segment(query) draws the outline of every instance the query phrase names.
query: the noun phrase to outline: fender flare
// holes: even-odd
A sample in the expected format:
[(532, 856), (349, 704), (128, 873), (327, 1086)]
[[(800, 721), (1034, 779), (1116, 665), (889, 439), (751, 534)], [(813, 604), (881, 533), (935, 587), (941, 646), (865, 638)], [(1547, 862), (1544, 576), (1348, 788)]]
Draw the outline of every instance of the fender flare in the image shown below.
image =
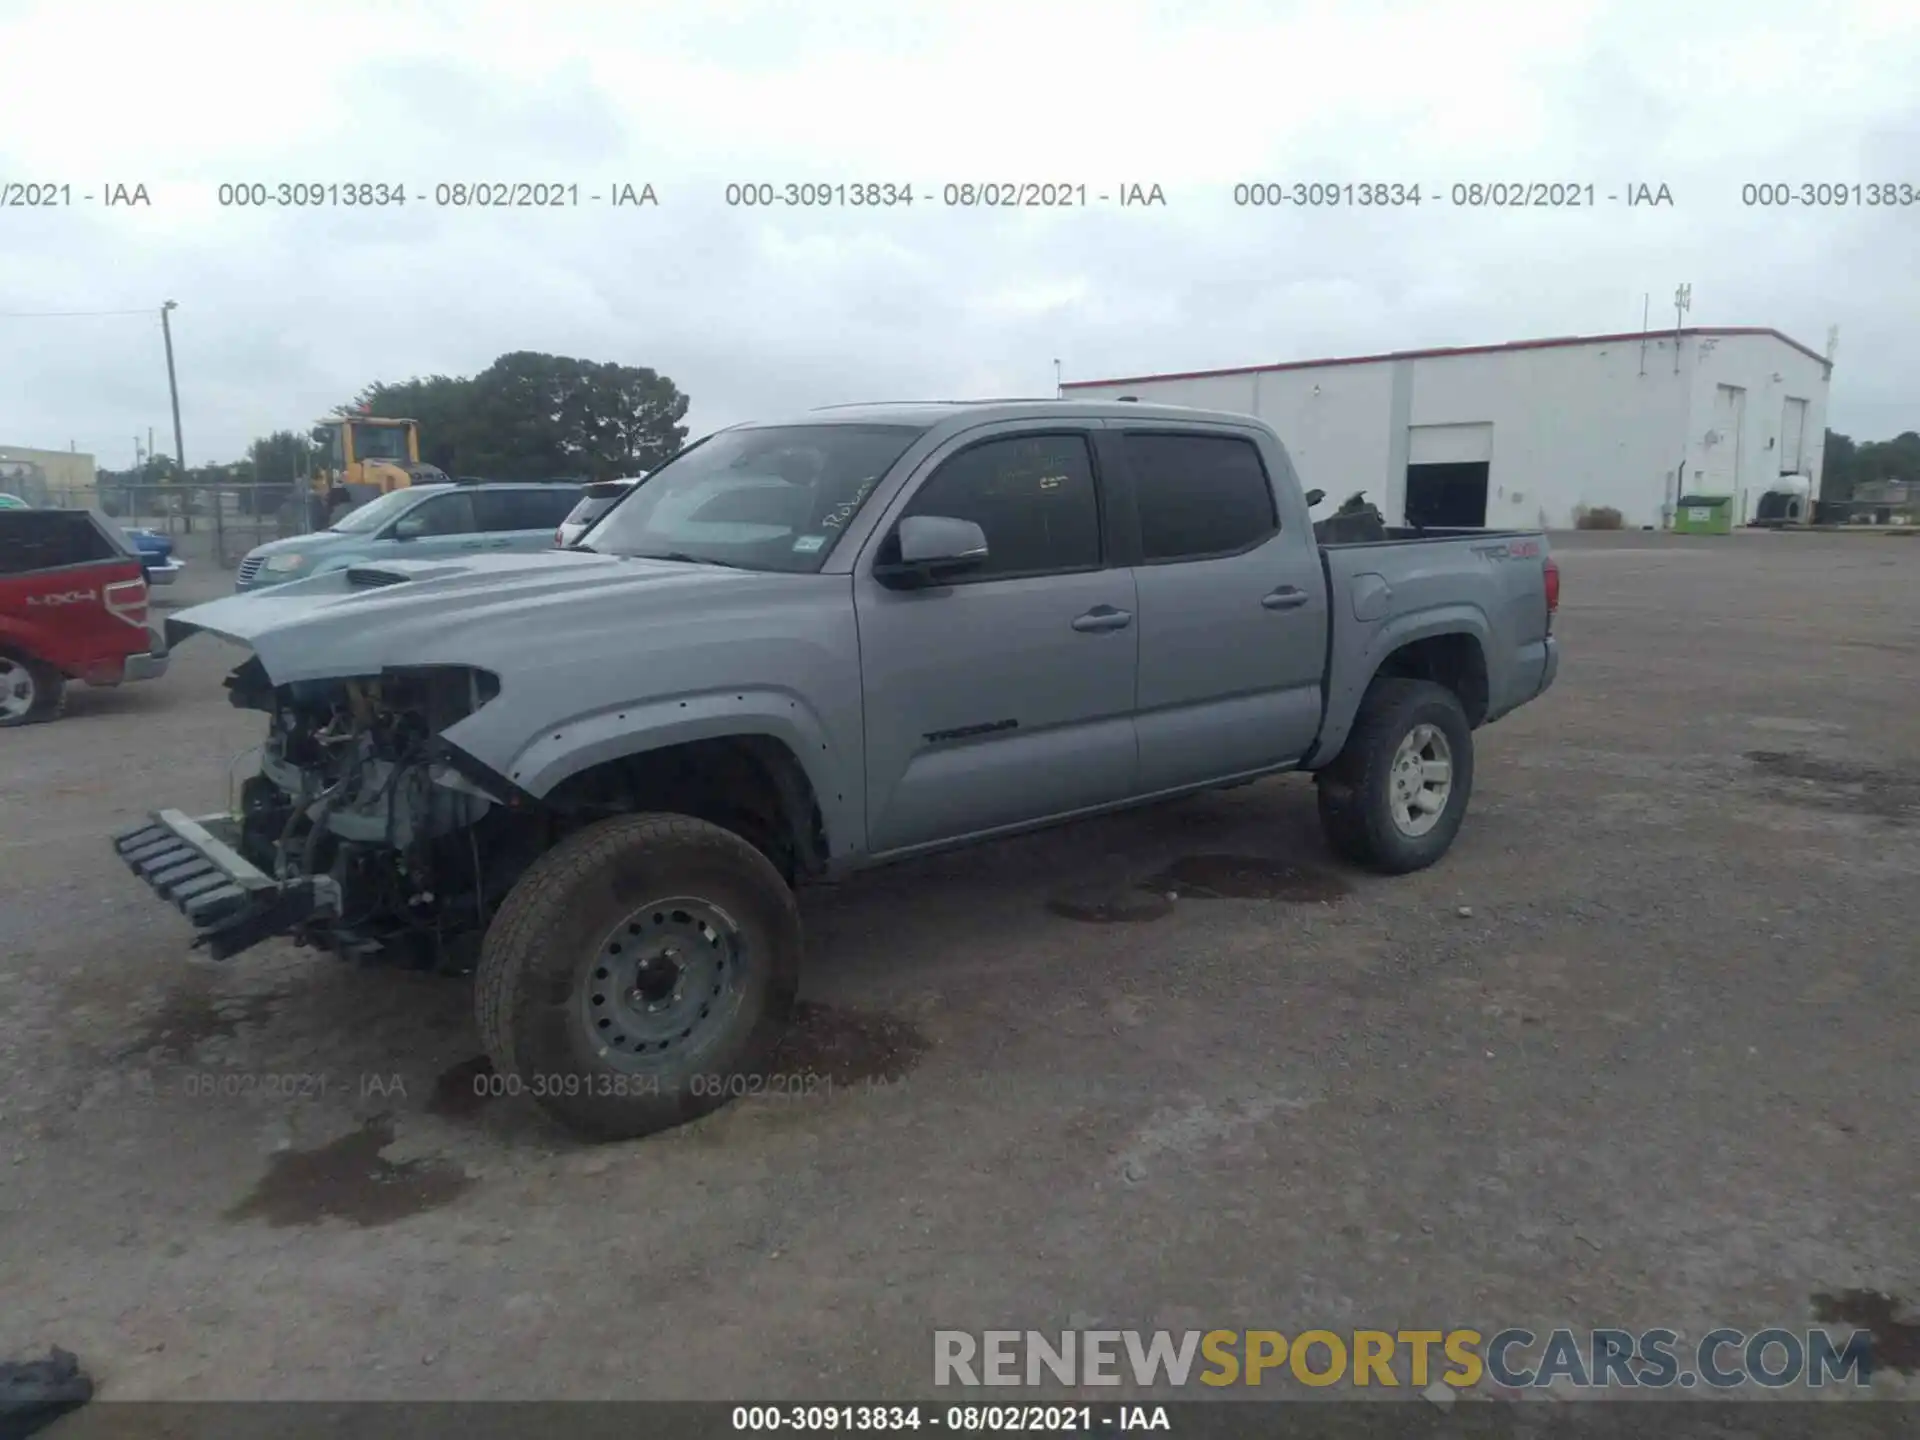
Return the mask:
[(1467, 601), (1425, 609), (1387, 621), (1371, 638), (1361, 658), (1342, 668), (1337, 660), (1330, 666), (1325, 718), (1321, 734), (1303, 767), (1311, 771), (1324, 767), (1340, 753), (1351, 730), (1365, 693), (1390, 657), (1409, 644), (1442, 636), (1466, 634), (1478, 645), (1484, 662), (1491, 668), (1492, 626), (1482, 608)]
[[(820, 718), (799, 694), (768, 687), (731, 687), (724, 690), (647, 699), (553, 722), (517, 750), (501, 769), (505, 779), (538, 801), (543, 799), (568, 778), (600, 764), (696, 741), (758, 736), (780, 743), (791, 753), (811, 787), (834, 855), (856, 847), (863, 839), (861, 757), (840, 755)], [(457, 745), (461, 739), (458, 724), (446, 732), (447, 741)]]

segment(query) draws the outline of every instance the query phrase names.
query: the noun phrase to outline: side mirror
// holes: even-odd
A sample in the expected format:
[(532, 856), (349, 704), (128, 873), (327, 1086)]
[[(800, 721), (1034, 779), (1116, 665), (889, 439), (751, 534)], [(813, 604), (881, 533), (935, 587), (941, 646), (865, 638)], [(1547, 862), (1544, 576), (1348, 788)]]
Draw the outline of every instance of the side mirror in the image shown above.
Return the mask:
[(1325, 492), (1321, 489), (1313, 489), (1306, 492), (1305, 501), (1309, 507), (1316, 506), (1325, 499)]
[(426, 532), (426, 524), (424, 518), (416, 515), (407, 515), (397, 520), (389, 533), (390, 538), (397, 541), (414, 540)]
[(900, 521), (887, 548), (892, 554), (874, 566), (874, 578), (893, 589), (915, 589), (940, 585), (983, 566), (989, 554), (985, 533), (976, 522), (945, 516), (909, 516)]

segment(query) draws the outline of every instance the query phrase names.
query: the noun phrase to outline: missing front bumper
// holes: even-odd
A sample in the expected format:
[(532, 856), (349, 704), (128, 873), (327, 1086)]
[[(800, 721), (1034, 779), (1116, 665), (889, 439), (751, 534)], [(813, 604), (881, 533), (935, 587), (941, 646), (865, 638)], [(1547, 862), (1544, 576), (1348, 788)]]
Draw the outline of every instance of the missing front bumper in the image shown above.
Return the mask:
[(154, 811), (150, 822), (114, 837), (115, 850), (136, 876), (182, 913), (195, 928), (194, 947), (207, 949), (214, 959), (225, 959), (274, 936), (286, 934), (306, 921), (338, 912), (337, 890), (327, 877), (307, 877), (282, 883), (246, 860), (231, 842), (237, 838), (235, 823), (225, 814), (192, 818), (177, 810)]

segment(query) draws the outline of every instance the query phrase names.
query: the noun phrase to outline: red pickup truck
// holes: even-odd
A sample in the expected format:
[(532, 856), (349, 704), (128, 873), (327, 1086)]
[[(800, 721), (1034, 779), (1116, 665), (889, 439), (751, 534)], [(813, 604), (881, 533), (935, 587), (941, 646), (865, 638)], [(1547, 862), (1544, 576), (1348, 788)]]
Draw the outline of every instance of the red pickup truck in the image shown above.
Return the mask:
[(165, 642), (148, 624), (148, 587), (139, 555), (115, 529), (87, 510), (0, 510), (0, 729), (50, 719), (62, 713), (67, 681), (77, 679), (97, 687), (160, 676), (169, 663)]

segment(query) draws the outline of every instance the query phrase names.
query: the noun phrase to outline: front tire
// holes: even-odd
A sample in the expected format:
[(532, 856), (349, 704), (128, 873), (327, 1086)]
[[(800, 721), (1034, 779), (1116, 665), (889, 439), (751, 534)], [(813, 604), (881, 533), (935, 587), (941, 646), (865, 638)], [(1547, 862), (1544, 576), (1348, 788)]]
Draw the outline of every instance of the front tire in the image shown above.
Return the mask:
[(485, 937), (476, 975), (476, 1012), (483, 1047), (511, 1093), (526, 1093), (569, 1129), (597, 1140), (633, 1139), (696, 1119), (743, 1092), (778, 1040), (797, 991), (802, 942), (798, 910), (791, 891), (766, 857), (738, 835), (702, 821), (676, 815), (650, 814), (604, 820), (569, 837), (530, 866), (502, 905)]
[(64, 710), (66, 679), (59, 671), (35, 659), (7, 651), (0, 651), (0, 728), (9, 728), (47, 721), (58, 717)]
[(1376, 679), (1365, 694), (1344, 748), (1331, 766), (1316, 776), (1320, 821), (1329, 844), (1342, 858), (1385, 874), (1404, 874), (1431, 866), (1447, 853), (1465, 816), (1473, 781), (1472, 730), (1461, 702), (1453, 692), (1433, 682), (1389, 677)]

